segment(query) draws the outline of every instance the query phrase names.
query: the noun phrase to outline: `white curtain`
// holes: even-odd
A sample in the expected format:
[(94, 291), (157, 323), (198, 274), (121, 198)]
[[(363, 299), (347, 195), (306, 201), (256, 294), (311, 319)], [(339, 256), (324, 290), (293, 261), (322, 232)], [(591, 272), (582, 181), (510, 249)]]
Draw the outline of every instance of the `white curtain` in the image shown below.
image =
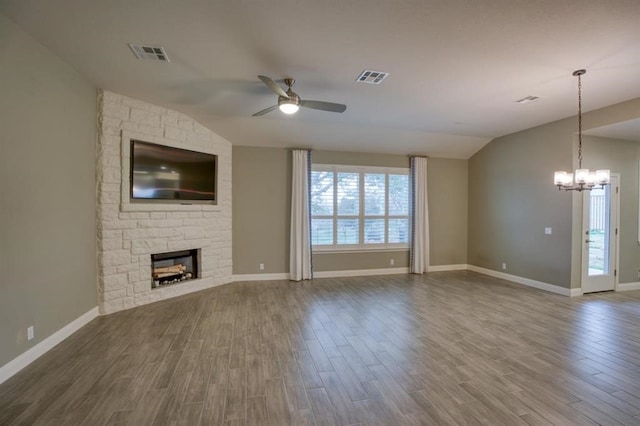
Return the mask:
[(410, 272), (418, 274), (428, 272), (429, 262), (429, 229), (428, 206), (427, 179), (427, 158), (423, 157), (411, 157), (411, 203), (412, 207), (411, 212), (411, 241), (410, 264)]
[(310, 201), (309, 192), (311, 165), (311, 151), (305, 150), (293, 150), (292, 192), (291, 209), (290, 254), (290, 279), (296, 281), (304, 280), (313, 278), (312, 270), (310, 212)]

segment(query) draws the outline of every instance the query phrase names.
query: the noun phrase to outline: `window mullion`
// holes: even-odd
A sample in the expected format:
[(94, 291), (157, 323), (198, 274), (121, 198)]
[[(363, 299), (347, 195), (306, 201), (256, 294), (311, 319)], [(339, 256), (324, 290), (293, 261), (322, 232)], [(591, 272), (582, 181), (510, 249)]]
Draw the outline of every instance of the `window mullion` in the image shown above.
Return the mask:
[(338, 184), (337, 177), (337, 172), (334, 167), (333, 174), (333, 246), (338, 248), (337, 239), (338, 226), (337, 217), (337, 188)]
[(384, 245), (388, 244), (389, 240), (388, 232), (389, 226), (389, 187), (389, 173), (385, 172), (385, 203), (384, 226)]
[(358, 244), (361, 246), (364, 246), (364, 222), (365, 200), (364, 193), (365, 173), (362, 169), (359, 172), (359, 210), (358, 212), (359, 240)]

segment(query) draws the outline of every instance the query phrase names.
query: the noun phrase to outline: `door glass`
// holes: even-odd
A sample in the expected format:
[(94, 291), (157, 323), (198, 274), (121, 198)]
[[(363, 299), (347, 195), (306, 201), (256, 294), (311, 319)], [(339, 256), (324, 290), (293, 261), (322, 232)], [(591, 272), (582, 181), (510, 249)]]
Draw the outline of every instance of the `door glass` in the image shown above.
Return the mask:
[(608, 275), (610, 272), (609, 251), (610, 237), (610, 190), (611, 186), (607, 185), (602, 189), (593, 189), (589, 194), (590, 198), (589, 203), (589, 227), (587, 231), (588, 269), (588, 276)]

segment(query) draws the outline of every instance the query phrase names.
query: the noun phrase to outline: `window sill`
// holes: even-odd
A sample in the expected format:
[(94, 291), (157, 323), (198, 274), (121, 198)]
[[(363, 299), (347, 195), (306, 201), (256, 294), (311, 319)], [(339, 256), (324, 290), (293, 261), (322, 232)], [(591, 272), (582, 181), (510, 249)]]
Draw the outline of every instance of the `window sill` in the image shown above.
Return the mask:
[(410, 251), (409, 247), (392, 247), (388, 248), (350, 248), (346, 249), (326, 248), (312, 248), (312, 254), (320, 254), (359, 253), (384, 252), (393, 252)]

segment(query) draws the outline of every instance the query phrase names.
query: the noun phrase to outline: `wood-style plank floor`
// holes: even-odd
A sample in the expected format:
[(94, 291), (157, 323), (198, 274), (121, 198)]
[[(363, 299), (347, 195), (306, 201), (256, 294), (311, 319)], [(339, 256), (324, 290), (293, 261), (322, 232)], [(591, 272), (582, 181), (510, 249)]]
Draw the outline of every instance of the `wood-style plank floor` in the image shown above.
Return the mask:
[(0, 424), (87, 425), (183, 424), (188, 425), (302, 425), (579, 424), (640, 424), (640, 292), (598, 294), (570, 299), (466, 271), (425, 274), (313, 280), (301, 283), (282, 281), (236, 283), (96, 319), (0, 387)]

